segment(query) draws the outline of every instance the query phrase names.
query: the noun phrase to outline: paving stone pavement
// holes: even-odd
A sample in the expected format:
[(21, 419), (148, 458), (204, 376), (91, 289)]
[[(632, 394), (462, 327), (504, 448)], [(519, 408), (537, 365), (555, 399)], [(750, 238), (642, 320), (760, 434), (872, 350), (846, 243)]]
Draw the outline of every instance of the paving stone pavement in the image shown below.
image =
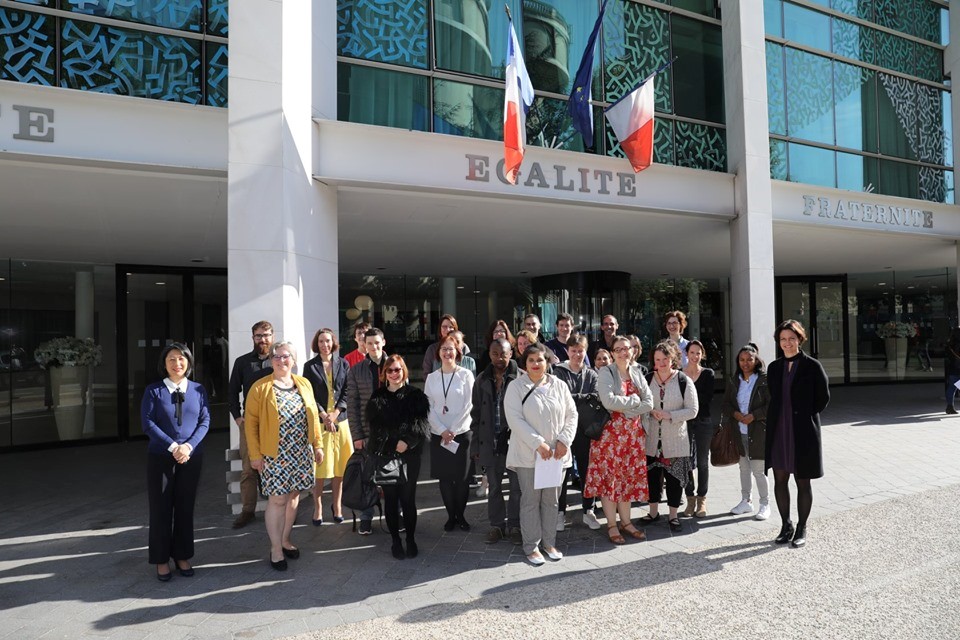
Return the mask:
[[(565, 560), (536, 569), (527, 565), (519, 548), (504, 542), (486, 546), (483, 499), (472, 498), (467, 517), (474, 525), (472, 532), (442, 532), (443, 511), (434, 481), (422, 481), (418, 492), (421, 511), (417, 537), (422, 554), (415, 560), (394, 561), (385, 531), (361, 538), (347, 524), (312, 527), (310, 507), (303, 501), (294, 538), (303, 554), (286, 573), (276, 573), (266, 562), (268, 544), (262, 521), (235, 532), (224, 497), (226, 433), (210, 435), (198, 505), (196, 576), (159, 584), (146, 560), (146, 499), (144, 489), (144, 442), (134, 442), (0, 455), (0, 485), (6, 489), (0, 529), (0, 638), (275, 638), (340, 631), (339, 637), (371, 637), (365, 622), (391, 623), (404, 637), (431, 637), (457, 632), (461, 637), (579, 635), (569, 624), (571, 614), (579, 622), (580, 602), (607, 595), (612, 606), (619, 591), (646, 589), (646, 599), (708, 573), (724, 577), (689, 593), (713, 601), (759, 598), (748, 568), (766, 560), (779, 524), (776, 514), (766, 523), (726, 513), (740, 499), (737, 467), (712, 468), (707, 519), (684, 519), (684, 532), (672, 535), (664, 524), (648, 528), (649, 541), (613, 548), (602, 532), (592, 532), (581, 524), (579, 510), (568, 513), (573, 524), (557, 538)], [(942, 414), (942, 384), (836, 388), (824, 417), (825, 477), (814, 482), (815, 502), (807, 551), (811, 558), (831, 544), (837, 530), (890, 511), (894, 521), (923, 523), (928, 506), (917, 512), (911, 500), (940, 506), (930, 521), (952, 518), (953, 547), (934, 561), (955, 569), (956, 516), (950, 509), (960, 495), (960, 419)], [(773, 637), (800, 637), (772, 626), (743, 624), (740, 615), (725, 616), (715, 610), (705, 623), (715, 638), (764, 633)], [(902, 539), (907, 560), (934, 546), (931, 541), (899, 533), (876, 536), (876, 524), (858, 531), (871, 563), (890, 540)], [(904, 627), (932, 638), (958, 638), (960, 634), (940, 635), (957, 617), (926, 615)], [(549, 633), (523, 627), (522, 613), (553, 616), (565, 612), (566, 625)], [(862, 637), (912, 637), (882, 631), (874, 612), (850, 601), (841, 604), (866, 616)], [(659, 615), (639, 633), (637, 621), (621, 625), (633, 637), (669, 634), (669, 619)], [(542, 612), (523, 596), (549, 587), (557, 608)], [(818, 575), (801, 562), (799, 574), (814, 582), (840, 579), (831, 571)], [(625, 615), (641, 616), (652, 610), (635, 597)], [(878, 585), (869, 595), (896, 594), (899, 583)], [(596, 587), (630, 575), (623, 589)], [(957, 583), (939, 574), (943, 588), (956, 593)], [(517, 619), (499, 610), (516, 600)], [(813, 630), (810, 637), (849, 637)], [(732, 574), (716, 572), (716, 556)], [(904, 583), (917, 582), (920, 574), (908, 574)], [(696, 627), (681, 637), (698, 637)]]

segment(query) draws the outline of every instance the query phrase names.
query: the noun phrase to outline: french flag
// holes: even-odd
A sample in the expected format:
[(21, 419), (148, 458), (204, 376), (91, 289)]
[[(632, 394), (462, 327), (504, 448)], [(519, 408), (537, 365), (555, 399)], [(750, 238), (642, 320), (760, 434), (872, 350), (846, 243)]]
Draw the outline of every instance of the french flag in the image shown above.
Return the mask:
[(606, 109), (605, 115), (617, 137), (625, 155), (637, 173), (649, 167), (652, 162), (654, 129), (654, 74), (641, 85)]
[(526, 137), (526, 115), (534, 100), (534, 91), (524, 63), (522, 52), (511, 18), (509, 24), (509, 35), (507, 51), (506, 79), (504, 111), (504, 171), (506, 179), (512, 184), (516, 184), (518, 172), (524, 156)]

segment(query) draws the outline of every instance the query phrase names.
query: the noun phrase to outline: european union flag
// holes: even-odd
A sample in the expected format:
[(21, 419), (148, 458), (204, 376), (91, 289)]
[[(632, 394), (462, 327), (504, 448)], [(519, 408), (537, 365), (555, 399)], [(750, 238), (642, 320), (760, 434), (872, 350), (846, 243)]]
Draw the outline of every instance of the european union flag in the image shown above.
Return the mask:
[(592, 98), (592, 87), (593, 63), (595, 46), (601, 27), (606, 6), (608, 0), (604, 0), (594, 27), (590, 35), (574, 80), (574, 84), (568, 100), (568, 111), (573, 120), (573, 126), (582, 135), (586, 148), (593, 148), (594, 144), (593, 122), (592, 109), (590, 105)]

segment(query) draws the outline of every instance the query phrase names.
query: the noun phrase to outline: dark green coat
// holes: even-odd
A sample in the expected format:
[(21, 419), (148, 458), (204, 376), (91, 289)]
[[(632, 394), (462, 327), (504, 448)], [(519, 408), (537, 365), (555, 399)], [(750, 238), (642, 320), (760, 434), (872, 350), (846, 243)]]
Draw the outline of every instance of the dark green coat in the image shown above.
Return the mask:
[[(752, 391), (749, 404), (749, 410), (745, 413), (754, 415), (754, 420), (748, 427), (749, 458), (761, 460), (765, 458), (765, 438), (767, 419), (767, 412), (770, 400), (770, 392), (767, 382), (767, 377), (765, 373), (760, 373)], [(732, 415), (740, 409), (737, 400), (738, 388), (742, 378), (738, 374), (731, 383), (727, 385), (722, 403), (722, 420), (732, 428), (734, 432), (739, 434), (739, 423)], [(741, 437), (734, 439), (741, 457), (746, 456)]]

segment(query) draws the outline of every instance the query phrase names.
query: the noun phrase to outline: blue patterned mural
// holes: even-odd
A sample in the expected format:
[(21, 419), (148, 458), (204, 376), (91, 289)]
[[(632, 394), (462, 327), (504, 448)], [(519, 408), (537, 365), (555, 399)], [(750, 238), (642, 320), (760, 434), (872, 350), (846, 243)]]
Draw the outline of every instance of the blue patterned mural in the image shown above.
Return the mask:
[(56, 81), (56, 35), (54, 19), (47, 16), (26, 12), (0, 8), (0, 79), (52, 86)]
[(203, 11), (202, 0), (62, 0), (61, 8), (79, 13), (130, 21), (175, 29), (196, 32), (201, 32), (201, 18)]
[(206, 48), (206, 97), (205, 104), (218, 107), (226, 107), (228, 96), (227, 90), (228, 84), (228, 48), (226, 44), (207, 43)]
[(338, 0), (338, 52), (342, 55), (363, 59), (423, 68), (427, 68), (427, 0)]

